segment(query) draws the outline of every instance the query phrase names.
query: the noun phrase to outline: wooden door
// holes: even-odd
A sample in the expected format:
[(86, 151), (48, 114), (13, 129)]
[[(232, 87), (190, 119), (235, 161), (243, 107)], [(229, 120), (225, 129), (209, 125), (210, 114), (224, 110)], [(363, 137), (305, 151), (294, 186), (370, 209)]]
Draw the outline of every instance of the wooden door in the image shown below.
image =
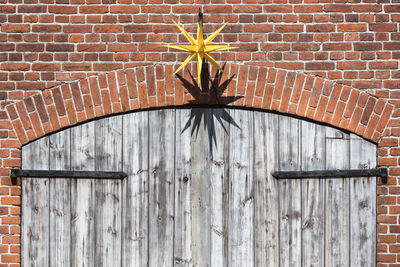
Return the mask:
[(277, 180), (270, 173), (279, 170), (306, 170), (375, 168), (376, 146), (356, 136), (328, 127), (286, 116), (256, 111), (196, 108), (192, 109), (170, 109), (140, 112), (106, 118), (74, 127), (41, 139), (22, 147), (23, 169), (66, 170), (113, 170), (126, 172), (129, 176), (122, 180), (24, 178), (22, 182), (22, 266), (258, 266), (376, 266), (376, 178), (357, 178)]

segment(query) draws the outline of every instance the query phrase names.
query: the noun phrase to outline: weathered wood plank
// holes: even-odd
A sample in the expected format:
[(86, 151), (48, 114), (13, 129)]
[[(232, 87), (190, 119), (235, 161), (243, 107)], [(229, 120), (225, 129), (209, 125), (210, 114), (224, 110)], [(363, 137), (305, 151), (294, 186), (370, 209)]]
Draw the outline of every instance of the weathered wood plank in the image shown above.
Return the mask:
[[(22, 251), (21, 256), (22, 262), (22, 266), (49, 266), (50, 249), (49, 246), (49, 179), (30, 179), (22, 178), (22, 207), (23, 213), (21, 226), (22, 236)], [(45, 137), (23, 147), (22, 152), (22, 168), (37, 169), (49, 169), (49, 138)]]
[(254, 266), (254, 191), (253, 168), (253, 112), (249, 111), (235, 110), (230, 110), (231, 118), (242, 128), (240, 129), (231, 124), (230, 127), (230, 169), (229, 178), (230, 182), (229, 201), (229, 211), (230, 215), (229, 222), (229, 266)]
[[(94, 220), (95, 196), (94, 180), (88, 179), (75, 179), (71, 181), (71, 266), (94, 266), (95, 237)], [(90, 122), (76, 127), (71, 128), (71, 170), (95, 170), (95, 139), (96, 131), (94, 122)]]
[[(49, 179), (50, 201), (50, 245), (50, 266), (70, 266), (70, 250), (71, 246), (70, 241), (71, 204), (70, 200), (71, 194), (71, 183), (70, 179)], [(69, 170), (70, 166), (70, 130), (68, 129), (55, 134), (54, 134), (49, 137), (50, 147), (50, 170)]]
[[(349, 257), (349, 226), (349, 178), (343, 178), (341, 179), (327, 179), (325, 183), (325, 192), (326, 196), (325, 205), (325, 266), (329, 267), (344, 266), (350, 266)], [(326, 127), (326, 170), (349, 169), (349, 143), (349, 135), (330, 127)]]
[[(279, 209), (280, 229), (279, 233), (280, 237), (280, 267), (286, 267), (301, 266), (301, 210), (301, 204), (302, 200), (301, 193), (301, 180), (292, 180), (284, 179), (279, 181), (279, 194), (280, 198)], [(279, 132), (278, 150), (279, 166), (279, 170), (299, 170), (301, 163), (301, 155), (300, 148), (301, 142), (299, 133), (301, 129), (300, 124), (300, 120), (288, 117), (280, 117), (278, 122)]]
[[(120, 180), (98, 180), (95, 185), (96, 194), (95, 205), (95, 266), (111, 266), (121, 262), (121, 216), (122, 202), (121, 198), (122, 194)], [(122, 170), (122, 116), (117, 117), (107, 118), (95, 122), (96, 133), (95, 164), (96, 170)]]
[(190, 109), (176, 109), (176, 115), (175, 160), (175, 190), (174, 235), (174, 266), (191, 266), (192, 262), (191, 233), (191, 182), (192, 178), (191, 171), (191, 163), (192, 159), (191, 154), (191, 128), (189, 127), (185, 129), (185, 127), (189, 121), (192, 113)]
[(229, 189), (229, 134), (230, 130), (229, 121), (229, 109), (211, 109), (211, 112), (215, 118), (214, 119), (215, 127), (214, 131), (216, 143), (213, 143), (210, 170), (211, 184), (210, 182), (211, 200), (210, 206), (211, 212), (211, 266), (228, 267), (228, 231), (229, 213), (227, 208), (229, 205), (228, 195)]
[(175, 121), (174, 110), (158, 110), (149, 112), (149, 142), (149, 169), (150, 173), (149, 182), (149, 249), (151, 249), (151, 255), (149, 258), (149, 266), (173, 266), (173, 248), (174, 214), (174, 163), (175, 141)]
[[(350, 266), (376, 266), (376, 177), (367, 177), (363, 179), (351, 178), (350, 183)], [(352, 134), (350, 137), (350, 168), (374, 168), (376, 165), (376, 146), (368, 142), (357, 136)]]
[(192, 254), (192, 262), (193, 266), (210, 266), (211, 262), (210, 256), (211, 254), (211, 213), (209, 208), (211, 199), (210, 191), (211, 187), (210, 170), (211, 154), (209, 141), (212, 134), (212, 127), (213, 119), (211, 110), (203, 108), (195, 108), (190, 111), (196, 113), (201, 120), (191, 126), (197, 129), (191, 137), (191, 152), (192, 156), (191, 165), (191, 178), (190, 191), (191, 213), (191, 226), (192, 236), (191, 240)]
[[(142, 112), (107, 118), (81, 125), (39, 140), (24, 147), (22, 151), (24, 169), (69, 169), (73, 170), (126, 171), (129, 177), (122, 181), (78, 179), (22, 179), (22, 266), (111, 266), (121, 264), (125, 266), (320, 266), (374, 266), (376, 262), (376, 206), (376, 178), (310, 179), (304, 180), (276, 179), (270, 176), (276, 170), (301, 170), (358, 168), (375, 168), (376, 146), (355, 136), (350, 136), (340, 131), (281, 115), (241, 110), (195, 109), (206, 115), (206, 125), (201, 122), (198, 134), (191, 135), (191, 129), (182, 132), (192, 112), (184, 109)], [(228, 134), (214, 118), (229, 118), (229, 112), (232, 117), (231, 124), (222, 119)], [(209, 140), (216, 140), (210, 151)]]
[(271, 173), (278, 168), (278, 122), (279, 116), (274, 114), (257, 112), (254, 115), (254, 168), (255, 190), (255, 213), (254, 217), (255, 233), (255, 266), (279, 266), (279, 198), (278, 185), (279, 181), (272, 177)]
[[(302, 262), (302, 266), (324, 266), (324, 203), (325, 179), (302, 179), (301, 183), (302, 189)], [(325, 168), (325, 127), (305, 121), (301, 121), (301, 164), (302, 170), (319, 170)]]
[(123, 231), (122, 240), (123, 253), (122, 258), (122, 266), (147, 266), (149, 253), (148, 248), (148, 180), (149, 176), (148, 167), (148, 138), (149, 132), (148, 123), (148, 111), (143, 112), (127, 114), (123, 116), (123, 170), (129, 176), (123, 180), (123, 196), (122, 227)]

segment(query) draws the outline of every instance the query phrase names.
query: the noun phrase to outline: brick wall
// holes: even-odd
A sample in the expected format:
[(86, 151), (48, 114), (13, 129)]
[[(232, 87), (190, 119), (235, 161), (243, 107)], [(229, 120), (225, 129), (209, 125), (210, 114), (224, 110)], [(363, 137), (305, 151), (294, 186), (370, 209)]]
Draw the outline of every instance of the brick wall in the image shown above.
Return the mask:
[[(400, 134), (400, 72), (398, 68), (400, 56), (400, 5), (393, 0), (374, 1), (318, 0), (242, 0), (213, 1), (171, 0), (102, 0), (42, 0), (39, 4), (37, 0), (12, 0), (2, 2), (0, 9), (0, 147), (1, 169), (0, 204), (1, 266), (18, 266), (19, 259), (20, 187), (11, 185), (9, 167), (20, 167), (20, 147), (23, 142), (14, 129), (27, 126), (17, 124), (13, 115), (24, 117), (26, 108), (30, 122), (39, 121), (45, 132), (55, 130), (50, 120), (47, 125), (31, 108), (29, 100), (19, 101), (40, 94), (43, 98), (32, 97), (33, 110), (40, 109), (43, 105), (49, 114), (53, 112), (48, 92), (57, 91), (60, 85), (81, 83), (91, 76), (102, 77), (101, 73), (129, 69), (142, 65), (153, 65), (160, 62), (172, 65), (184, 60), (186, 54), (168, 50), (159, 45), (186, 41), (173, 24), (172, 19), (184, 25), (185, 29), (193, 33), (199, 7), (204, 12), (205, 34), (216, 30), (223, 23), (228, 23), (221, 35), (215, 39), (215, 43), (223, 42), (240, 48), (231, 52), (213, 53), (218, 62), (258, 64), (269, 68), (290, 70), (295, 72), (319, 76), (345, 87), (357, 89), (380, 101), (384, 100), (395, 106), (390, 120), (379, 138), (378, 165), (389, 167), (388, 185), (379, 185), (377, 201), (378, 220), (378, 266), (400, 266), (400, 209), (397, 205), (400, 200), (399, 138)], [(15, 115), (10, 105), (8, 114), (4, 107), (17, 101)], [(38, 137), (34, 130), (26, 135), (27, 140)], [(71, 104), (75, 101), (71, 95)], [(60, 126), (70, 125), (66, 122)]]

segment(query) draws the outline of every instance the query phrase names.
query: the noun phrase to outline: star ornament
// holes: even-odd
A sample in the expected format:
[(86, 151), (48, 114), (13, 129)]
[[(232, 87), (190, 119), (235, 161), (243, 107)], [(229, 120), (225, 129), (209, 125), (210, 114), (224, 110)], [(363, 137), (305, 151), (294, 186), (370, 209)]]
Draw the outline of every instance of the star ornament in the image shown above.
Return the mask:
[(197, 60), (197, 82), (200, 87), (201, 74), (203, 58), (208, 61), (222, 72), (224, 71), (215, 60), (209, 53), (216, 51), (221, 51), (239, 48), (237, 47), (231, 47), (228, 45), (209, 45), (227, 24), (225, 24), (207, 38), (204, 41), (203, 30), (203, 26), (202, 19), (200, 19), (197, 28), (197, 39), (195, 39), (180, 26), (174, 21), (174, 23), (190, 43), (190, 45), (162, 45), (165, 47), (186, 51), (191, 53), (190, 54), (175, 72), (174, 75), (187, 65), (191, 60)]

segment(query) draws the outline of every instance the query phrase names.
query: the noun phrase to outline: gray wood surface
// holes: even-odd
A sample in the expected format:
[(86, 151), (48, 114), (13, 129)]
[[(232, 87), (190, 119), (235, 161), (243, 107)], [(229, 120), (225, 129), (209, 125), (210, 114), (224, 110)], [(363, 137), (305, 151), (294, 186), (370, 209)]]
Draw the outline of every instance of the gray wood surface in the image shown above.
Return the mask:
[[(75, 179), (71, 181), (71, 266), (94, 266), (95, 248), (95, 238), (96, 234), (94, 226), (95, 195), (95, 183), (99, 181), (88, 179)], [(77, 127), (71, 128), (71, 170), (95, 170), (95, 138), (94, 138), (96, 131), (95, 126), (95, 122), (90, 122)]]
[[(108, 180), (102, 180), (96, 181), (95, 186), (96, 195), (95, 202), (95, 266), (112, 266), (116, 263), (121, 263), (121, 229), (122, 189), (120, 180), (112, 179)], [(96, 170), (106, 170), (113, 171), (122, 169), (122, 116), (111, 117), (95, 121), (95, 127), (96, 131), (95, 138), (95, 166)]]
[(196, 108), (192, 109), (169, 109), (140, 112), (105, 118), (77, 126), (38, 140), (22, 147), (23, 169), (125, 171), (129, 176), (123, 180), (60, 179), (22, 178), (22, 266), (246, 266), (376, 266), (376, 178), (289, 179), (277, 180), (271, 176), (272, 171), (375, 168), (376, 146), (362, 139), (332, 128), (276, 114), (255, 111)]
[[(350, 228), (349, 214), (350, 216), (349, 203), (349, 178), (336, 178), (325, 180), (325, 192), (326, 196), (325, 207), (325, 266), (329, 267), (342, 266), (350, 266), (349, 258)], [(349, 169), (350, 165), (350, 155), (349, 150), (350, 148), (349, 135), (338, 130), (326, 127), (326, 169)]]
[(253, 164), (253, 112), (238, 110), (231, 110), (230, 114), (232, 118), (241, 128), (241, 130), (230, 123), (230, 140), (229, 159), (230, 163), (229, 178), (230, 182), (229, 187), (229, 243), (229, 266), (254, 266), (254, 187)]
[[(301, 181), (302, 193), (301, 201), (302, 205), (302, 231), (301, 235), (302, 241), (301, 247), (302, 255), (302, 266), (324, 266), (324, 230), (325, 226), (324, 221), (324, 205), (325, 179), (304, 179)], [(325, 127), (305, 121), (301, 121), (301, 162), (302, 170), (321, 170), (325, 168)]]
[(149, 250), (151, 250), (149, 257), (149, 266), (173, 266), (173, 252), (174, 212), (174, 163), (175, 141), (175, 110), (158, 110), (149, 112), (149, 142), (149, 216)]
[[(50, 216), (49, 211), (49, 179), (22, 178), (22, 214), (21, 231), (22, 253), (21, 251), (22, 266), (49, 266), (50, 251), (49, 220)], [(22, 151), (22, 167), (29, 169), (35, 169), (44, 170), (49, 169), (49, 137), (44, 137), (36, 141), (25, 146)]]
[(255, 266), (279, 266), (279, 192), (278, 181), (271, 175), (272, 171), (277, 169), (278, 165), (278, 126), (277, 128), (279, 116), (274, 114), (260, 112), (254, 114), (254, 164), (255, 196), (254, 234), (255, 242)]
[(122, 262), (123, 266), (147, 266), (148, 260), (148, 189), (148, 181), (149, 177), (148, 164), (148, 136), (149, 132), (148, 125), (148, 112), (141, 112), (128, 114), (123, 116), (123, 170), (128, 176), (122, 183), (123, 196), (122, 197), (123, 202), (122, 215)]
[(191, 126), (197, 128), (191, 138), (191, 142), (193, 145), (191, 147), (191, 176), (190, 189), (191, 223), (191, 234), (192, 266), (210, 266), (211, 244), (211, 215), (210, 211), (211, 199), (211, 180), (210, 176), (211, 154), (209, 141), (208, 130), (213, 119), (211, 110), (199, 109), (197, 108), (192, 111), (202, 118), (197, 124)]
[[(50, 266), (70, 266), (70, 250), (71, 246), (70, 241), (71, 223), (71, 204), (70, 200), (71, 192), (71, 181), (68, 179), (49, 179), (50, 201), (50, 232), (49, 230), (50, 238)], [(50, 170), (66, 170), (70, 169), (70, 130), (68, 129), (55, 134), (54, 134), (49, 137)]]
[[(362, 179), (351, 178), (350, 181), (350, 266), (375, 266), (376, 262), (376, 196), (376, 177), (366, 177)], [(359, 137), (352, 134), (350, 136), (350, 167), (355, 169), (358, 168), (370, 168), (376, 166), (376, 146), (370, 143), (367, 143)]]
[(210, 170), (210, 183), (211, 201), (210, 205), (211, 213), (211, 266), (219, 266), (224, 267), (228, 266), (228, 258), (229, 214), (226, 209), (229, 205), (229, 144), (230, 129), (229, 125), (230, 121), (228, 117), (230, 112), (229, 110), (217, 109), (211, 109), (215, 126), (215, 138), (216, 142), (212, 144), (212, 148)]
[(183, 109), (177, 109), (176, 112), (175, 159), (175, 193), (174, 197), (175, 201), (174, 220), (174, 229), (181, 229), (178, 231), (174, 231), (174, 266), (191, 266), (192, 258), (192, 253), (191, 240), (192, 236), (191, 229), (192, 224), (191, 203), (191, 185), (193, 177), (191, 174), (192, 151), (191, 150), (191, 127), (185, 129), (191, 115), (191, 110)]
[[(301, 233), (302, 224), (301, 226), (302, 213), (301, 206), (302, 202), (301, 187), (301, 180), (296, 180), (284, 179), (278, 183), (279, 197), (279, 225), (280, 229), (279, 233), (280, 237), (280, 266), (301, 266), (302, 260)], [(278, 125), (279, 129), (278, 152), (279, 169), (288, 171), (293, 170), (299, 170), (301, 167), (301, 121), (288, 117), (280, 117)]]

